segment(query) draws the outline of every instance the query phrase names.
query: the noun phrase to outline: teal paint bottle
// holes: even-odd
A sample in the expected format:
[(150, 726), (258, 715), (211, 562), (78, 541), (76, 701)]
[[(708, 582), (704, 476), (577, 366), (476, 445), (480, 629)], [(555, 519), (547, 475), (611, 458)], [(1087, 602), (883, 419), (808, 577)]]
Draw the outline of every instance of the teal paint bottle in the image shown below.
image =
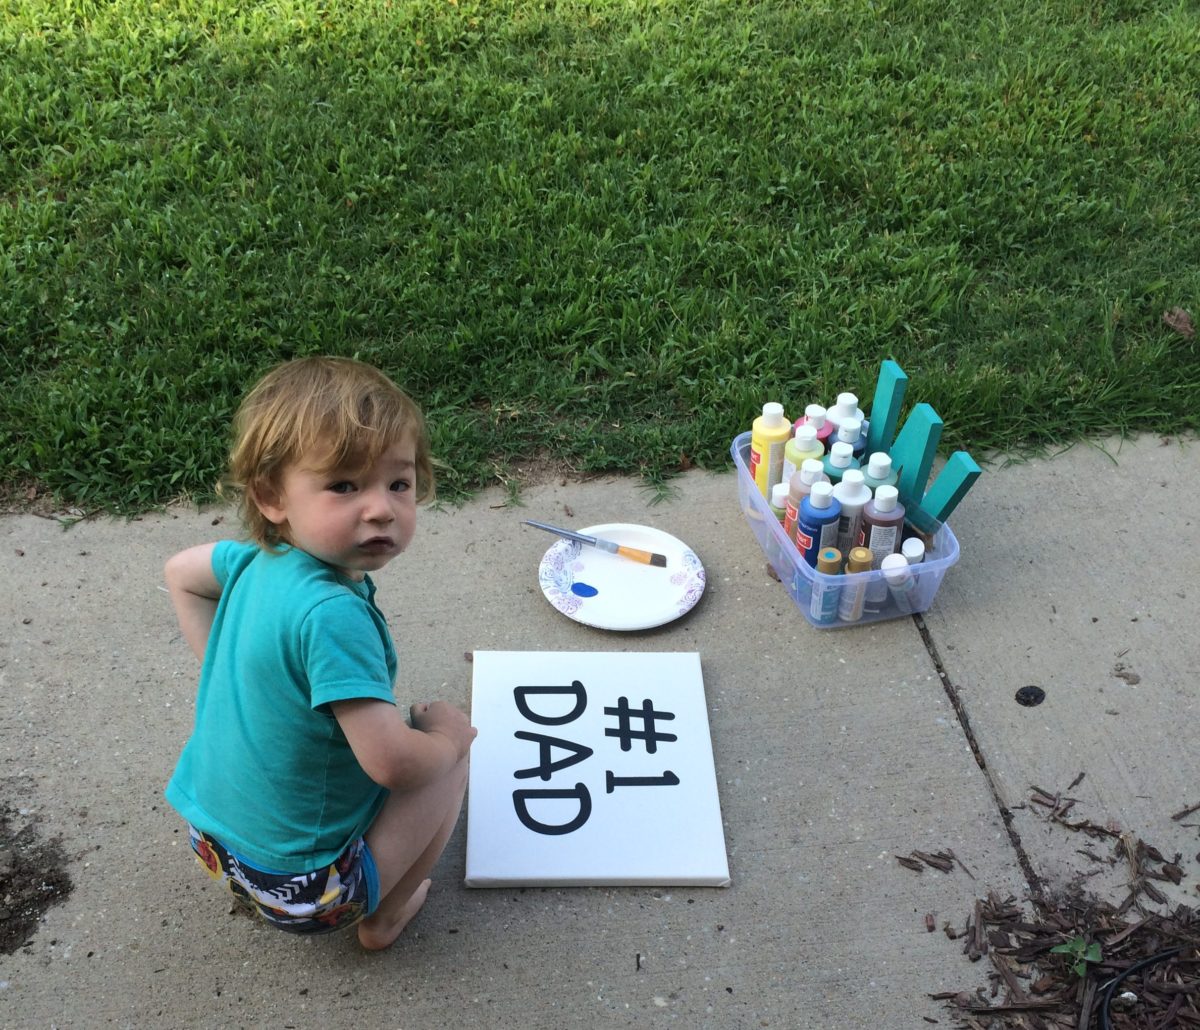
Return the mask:
[(864, 470), (864, 481), (872, 491), (876, 491), (880, 486), (885, 485), (896, 486), (898, 479), (898, 474), (893, 467), (891, 457), (885, 452), (880, 451), (872, 453)]
[(831, 483), (835, 484), (841, 481), (846, 471), (850, 469), (860, 469), (860, 464), (853, 456), (851, 444), (843, 442), (833, 443), (830, 453), (826, 455), (823, 460), (824, 470)]
[(916, 610), (918, 602), (917, 588), (918, 584), (908, 562), (903, 555), (889, 555), (883, 560), (882, 567), (887, 588), (900, 613), (911, 614)]

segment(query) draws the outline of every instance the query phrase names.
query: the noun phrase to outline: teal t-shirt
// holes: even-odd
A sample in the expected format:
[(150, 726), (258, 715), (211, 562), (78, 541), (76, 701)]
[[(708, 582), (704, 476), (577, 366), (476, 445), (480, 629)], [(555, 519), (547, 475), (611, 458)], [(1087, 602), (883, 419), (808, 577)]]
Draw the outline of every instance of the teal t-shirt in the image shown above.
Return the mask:
[(252, 544), (224, 541), (215, 548), (211, 564), (222, 591), (205, 653), (196, 700), (195, 726), (166, 789), (166, 798), (184, 818), (260, 868), (280, 872), (303, 872), (328, 865), (371, 824), (388, 794), (362, 770), (329, 706), (334, 701), (374, 697), (394, 704), (395, 651), (384, 619), (374, 603), (375, 588), (368, 577), (358, 583), (294, 547), (271, 554)]

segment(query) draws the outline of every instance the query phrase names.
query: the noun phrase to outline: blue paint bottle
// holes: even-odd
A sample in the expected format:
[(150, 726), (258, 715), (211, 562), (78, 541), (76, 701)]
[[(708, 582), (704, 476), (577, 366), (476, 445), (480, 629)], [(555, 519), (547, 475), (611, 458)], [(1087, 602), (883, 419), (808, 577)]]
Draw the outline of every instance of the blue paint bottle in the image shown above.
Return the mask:
[(819, 552), (834, 546), (837, 538), (838, 524), (842, 505), (834, 498), (832, 483), (814, 483), (808, 496), (801, 501), (796, 530), (796, 544), (806, 562), (816, 568)]
[(839, 426), (836, 437), (836, 442), (845, 442), (851, 445), (853, 457), (860, 462), (866, 446), (866, 437), (862, 431), (862, 421), (852, 418), (846, 418)]

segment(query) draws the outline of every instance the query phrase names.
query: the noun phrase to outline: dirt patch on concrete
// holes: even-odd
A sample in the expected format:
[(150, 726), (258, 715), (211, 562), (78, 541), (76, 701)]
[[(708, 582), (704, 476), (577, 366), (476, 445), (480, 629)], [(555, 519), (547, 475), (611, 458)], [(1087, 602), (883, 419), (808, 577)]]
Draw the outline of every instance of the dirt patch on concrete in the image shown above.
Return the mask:
[[(30, 940), (44, 912), (50, 907), (65, 900), (73, 889), (67, 869), (68, 862), (59, 837), (43, 839), (37, 814), (14, 806), (0, 799), (0, 953), (11, 954)], [(0, 798), (14, 795), (12, 780), (0, 782)]]

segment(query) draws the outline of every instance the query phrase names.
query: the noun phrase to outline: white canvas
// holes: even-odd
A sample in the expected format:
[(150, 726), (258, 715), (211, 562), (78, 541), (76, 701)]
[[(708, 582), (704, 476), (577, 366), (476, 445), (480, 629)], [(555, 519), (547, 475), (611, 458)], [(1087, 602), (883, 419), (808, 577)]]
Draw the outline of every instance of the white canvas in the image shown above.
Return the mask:
[(466, 883), (474, 888), (519, 885), (612, 885), (727, 886), (729, 875), (699, 655), (691, 653), (483, 652), (474, 654), (471, 717), (479, 732), (471, 751), (468, 809)]

